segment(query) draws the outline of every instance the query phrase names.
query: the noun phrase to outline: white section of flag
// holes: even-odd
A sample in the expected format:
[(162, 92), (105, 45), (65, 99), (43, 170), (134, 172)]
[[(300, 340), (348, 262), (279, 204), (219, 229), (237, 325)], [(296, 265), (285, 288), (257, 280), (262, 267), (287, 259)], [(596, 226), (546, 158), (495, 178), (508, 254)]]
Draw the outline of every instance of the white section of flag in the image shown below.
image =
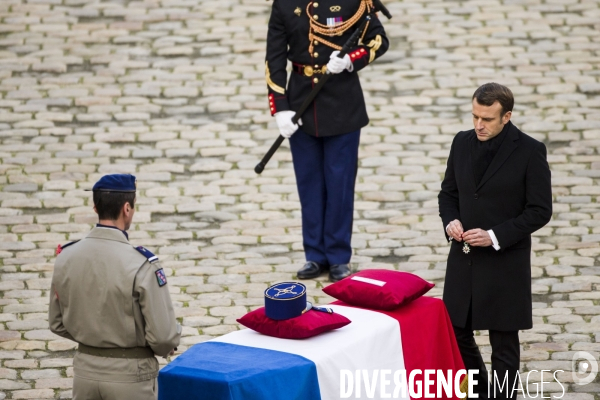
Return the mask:
[(351, 279), (353, 280), (371, 284), (382, 287), (386, 284), (386, 282), (378, 280), (368, 278), (357, 276), (353, 276)]
[[(391, 370), (392, 372), (405, 369), (401, 342), (400, 329), (398, 321), (388, 316), (378, 312), (336, 305), (327, 305), (336, 312), (350, 319), (352, 323), (342, 328), (322, 334), (312, 338), (303, 340), (281, 339), (263, 335), (249, 329), (233, 332), (212, 340), (226, 343), (267, 349), (300, 355), (314, 362), (316, 366), (322, 400), (340, 399), (340, 378), (341, 370), (366, 370), (370, 373), (375, 370)], [(374, 399), (380, 399), (378, 389)]]

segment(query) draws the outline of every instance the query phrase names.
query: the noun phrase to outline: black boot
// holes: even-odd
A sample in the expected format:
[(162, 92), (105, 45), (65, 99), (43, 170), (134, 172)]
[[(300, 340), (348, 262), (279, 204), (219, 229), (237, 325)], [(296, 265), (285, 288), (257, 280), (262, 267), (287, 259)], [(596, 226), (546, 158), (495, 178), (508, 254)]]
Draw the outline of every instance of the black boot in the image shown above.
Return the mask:
[(332, 282), (336, 282), (350, 275), (351, 273), (350, 265), (348, 264), (336, 264), (338, 265), (334, 265), (330, 266), (329, 279)]
[(326, 267), (316, 262), (308, 261), (297, 273), (298, 279), (313, 279), (319, 277), (326, 269)]

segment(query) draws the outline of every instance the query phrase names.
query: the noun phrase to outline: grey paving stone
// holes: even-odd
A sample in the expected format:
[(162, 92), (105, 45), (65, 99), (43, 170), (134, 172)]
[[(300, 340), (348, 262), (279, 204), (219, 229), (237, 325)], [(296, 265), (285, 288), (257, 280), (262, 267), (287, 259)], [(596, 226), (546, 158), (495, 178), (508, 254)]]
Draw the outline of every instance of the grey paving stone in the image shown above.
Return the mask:
[[(95, 221), (90, 194), (85, 192), (103, 173), (124, 172), (137, 175), (139, 192), (132, 241), (151, 247), (162, 259), (185, 334), (180, 350), (239, 328), (234, 319), (262, 304), (262, 293), (270, 282), (293, 279), (303, 260), (299, 206), (288, 143), (284, 144), (259, 178), (251, 170), (278, 133), (266, 107), (263, 61), (269, 4), (235, 0), (226, 3), (178, 1), (93, 3), (76, 0), (12, 0), (0, 6), (0, 198), (0, 398), (72, 398), (72, 342), (61, 339), (46, 329), (47, 293), (56, 244), (82, 237)], [(477, 85), (493, 80), (509, 85), (516, 96), (515, 124), (546, 145), (553, 175), (554, 217), (550, 224), (534, 235), (533, 257), (534, 329), (521, 335), (524, 370), (565, 367), (576, 350), (597, 352), (600, 318), (599, 271), (600, 121), (597, 27), (599, 1), (508, 2), (498, 1), (425, 3), (389, 0), (385, 3), (395, 18), (384, 22), (392, 47), (380, 61), (360, 72), (371, 121), (362, 131), (354, 224), (353, 261), (358, 269), (381, 268), (411, 271), (438, 284), (429, 294), (441, 297), (447, 249), (437, 212), (437, 197), (452, 137), (459, 131), (472, 128), (469, 100)], [(580, 387), (566, 380), (566, 399), (598, 400), (598, 385)], [(307, 282), (312, 297), (328, 302), (329, 296), (318, 296), (326, 277)], [(488, 363), (490, 350), (485, 331), (476, 336)]]

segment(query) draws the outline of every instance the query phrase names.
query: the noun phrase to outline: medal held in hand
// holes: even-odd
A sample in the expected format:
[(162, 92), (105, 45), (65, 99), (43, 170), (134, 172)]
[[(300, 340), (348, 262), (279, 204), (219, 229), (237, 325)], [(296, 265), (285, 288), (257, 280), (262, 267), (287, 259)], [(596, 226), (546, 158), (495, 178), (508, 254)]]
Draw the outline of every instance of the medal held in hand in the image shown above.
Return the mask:
[(464, 242), (463, 248), (462, 251), (466, 254), (468, 254), (470, 252), (470, 248), (467, 242)]

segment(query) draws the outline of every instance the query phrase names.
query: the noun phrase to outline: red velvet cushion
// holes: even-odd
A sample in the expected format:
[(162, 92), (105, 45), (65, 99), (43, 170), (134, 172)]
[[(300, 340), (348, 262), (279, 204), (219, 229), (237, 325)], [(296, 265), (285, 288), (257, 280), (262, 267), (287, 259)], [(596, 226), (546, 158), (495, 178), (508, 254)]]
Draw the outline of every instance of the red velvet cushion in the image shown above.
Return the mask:
[[(368, 308), (386, 310), (391, 310), (408, 303), (418, 298), (429, 291), (435, 285), (422, 279), (416, 275), (404, 272), (374, 269), (376, 270), (365, 270), (352, 275), (326, 287), (322, 290), (327, 294), (337, 299), (352, 305)], [(354, 277), (365, 278), (385, 282), (382, 286), (353, 279)]]
[(349, 324), (351, 321), (342, 315), (335, 313), (330, 314), (322, 312), (311, 310), (297, 317), (285, 320), (276, 321), (269, 318), (265, 315), (264, 306), (245, 315), (236, 321), (241, 324), (260, 333), (271, 336), (289, 339), (300, 339), (312, 337), (324, 332), (340, 328)]

